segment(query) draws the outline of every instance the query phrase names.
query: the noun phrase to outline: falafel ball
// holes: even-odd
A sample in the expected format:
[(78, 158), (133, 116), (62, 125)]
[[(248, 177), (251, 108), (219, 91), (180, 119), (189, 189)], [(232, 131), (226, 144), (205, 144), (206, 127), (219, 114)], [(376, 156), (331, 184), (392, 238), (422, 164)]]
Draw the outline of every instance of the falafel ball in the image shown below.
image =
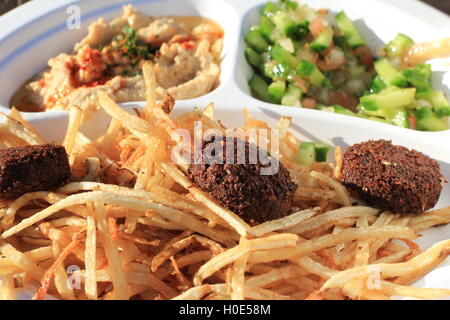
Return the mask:
[[(199, 188), (213, 197), (224, 207), (239, 215), (245, 221), (251, 223), (258, 223), (282, 217), (290, 213), (296, 185), (292, 180), (287, 169), (276, 159), (255, 145), (237, 138), (220, 136), (213, 136), (202, 140), (202, 152), (197, 152), (193, 157), (193, 162), (188, 169), (188, 178)], [(264, 153), (264, 159), (260, 156), (254, 157), (254, 154)]]
[(18, 146), (0, 150), (0, 198), (8, 198), (17, 197), (28, 192), (44, 190), (52, 190), (65, 183), (68, 179), (70, 175), (70, 169), (67, 152), (63, 146), (50, 144), (43, 145)]
[(396, 213), (406, 213), (419, 214), (433, 207), (438, 201), (442, 188), (443, 179), (438, 162), (417, 151), (408, 149), (402, 146), (394, 146), (391, 141), (381, 140), (371, 141), (356, 144), (347, 149), (343, 157), (343, 162), (341, 172), (341, 182), (349, 189), (353, 191), (370, 205)]

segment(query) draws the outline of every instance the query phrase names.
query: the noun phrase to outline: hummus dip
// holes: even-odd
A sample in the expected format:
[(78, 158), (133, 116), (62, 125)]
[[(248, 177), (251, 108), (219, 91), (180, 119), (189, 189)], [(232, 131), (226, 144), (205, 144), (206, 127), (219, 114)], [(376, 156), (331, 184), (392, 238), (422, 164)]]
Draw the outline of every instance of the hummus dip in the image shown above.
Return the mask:
[(97, 108), (97, 91), (101, 90), (106, 92), (117, 102), (145, 100), (145, 86), (141, 68), (145, 61), (152, 61), (157, 83), (157, 99), (162, 99), (166, 93), (177, 99), (189, 99), (203, 95), (211, 91), (218, 85), (220, 73), (220, 62), (223, 43), (223, 29), (213, 21), (198, 17), (149, 17), (129, 5), (123, 7), (122, 16), (107, 23), (102, 17), (89, 26), (87, 36), (75, 45), (73, 54), (62, 53), (48, 61), (49, 68), (34, 77), (17, 90), (10, 101), (10, 106), (23, 111), (33, 112), (53, 109), (64, 110), (74, 106), (80, 107), (87, 113)]

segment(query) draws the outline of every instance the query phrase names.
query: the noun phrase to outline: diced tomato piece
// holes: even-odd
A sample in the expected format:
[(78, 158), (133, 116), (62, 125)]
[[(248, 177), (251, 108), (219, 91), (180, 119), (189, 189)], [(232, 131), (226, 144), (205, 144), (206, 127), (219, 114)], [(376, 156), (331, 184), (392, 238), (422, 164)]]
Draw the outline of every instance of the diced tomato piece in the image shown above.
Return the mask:
[(363, 64), (370, 70), (373, 68), (373, 58), (372, 54), (370, 50), (367, 46), (360, 46), (354, 50), (354, 53), (360, 63)]
[(329, 94), (330, 100), (330, 104), (333, 105), (339, 105), (344, 107), (352, 111), (356, 111), (356, 107), (358, 103), (357, 99), (351, 96), (344, 91), (330, 91)]
[(304, 98), (302, 101), (302, 106), (305, 108), (315, 109), (316, 107), (316, 100), (312, 98)]
[(309, 29), (311, 33), (314, 37), (316, 37), (323, 31), (325, 27), (323, 22), (322, 19), (317, 17), (318, 18), (314, 18), (309, 25)]
[(413, 116), (409, 116), (408, 119), (409, 123), (409, 127), (412, 129), (416, 129), (416, 118)]

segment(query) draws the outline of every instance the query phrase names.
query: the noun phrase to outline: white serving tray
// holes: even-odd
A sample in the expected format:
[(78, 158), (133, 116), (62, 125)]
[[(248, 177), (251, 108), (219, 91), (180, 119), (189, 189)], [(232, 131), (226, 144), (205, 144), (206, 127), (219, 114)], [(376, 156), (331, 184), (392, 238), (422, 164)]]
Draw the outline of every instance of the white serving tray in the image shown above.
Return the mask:
[[(69, 52), (75, 43), (84, 36), (88, 25), (99, 17), (112, 18), (119, 15), (122, 5), (130, 3), (147, 15), (201, 15), (217, 21), (225, 29), (224, 56), (222, 63), (221, 85), (212, 92), (202, 97), (176, 102), (175, 113), (191, 111), (193, 107), (202, 107), (211, 102), (215, 102), (217, 115), (228, 127), (237, 127), (243, 122), (242, 108), (246, 106), (255, 117), (275, 124), (280, 115), (292, 116), (294, 125), (292, 129), (300, 139), (318, 141), (343, 147), (370, 139), (389, 139), (394, 143), (418, 150), (438, 160), (444, 177), (450, 181), (450, 130), (439, 132), (421, 132), (397, 127), (373, 121), (314, 110), (279, 106), (260, 101), (250, 96), (247, 82), (251, 75), (251, 70), (245, 60), (243, 52), (244, 46), (243, 37), (250, 26), (258, 22), (258, 11), (267, 0), (158, 0), (112, 1), (34, 0), (16, 9), (0, 18), (0, 111), (8, 112), (8, 102), (14, 90), (34, 74), (46, 67), (47, 60), (61, 52)], [(331, 14), (344, 10), (353, 19), (370, 47), (374, 50), (391, 39), (400, 31), (419, 41), (425, 41), (450, 35), (450, 18), (444, 14), (415, 0), (305, 0), (300, 2), (315, 8), (330, 8)], [(62, 140), (67, 122), (67, 112), (60, 111), (37, 113), (24, 113), (25, 118), (31, 122), (48, 140), (57, 142)], [(450, 258), (445, 263), (418, 282), (417, 286), (450, 288)], [(431, 60), (433, 71), (433, 85), (449, 94), (450, 88), (450, 68), (449, 59)], [(450, 225), (427, 230), (418, 242), (424, 249), (436, 242), (450, 237)], [(84, 126), (83, 130), (90, 138), (99, 135), (107, 127), (108, 117), (102, 112), (97, 112)], [(75, 4), (81, 8), (81, 30), (70, 30), (66, 29), (67, 7)], [(448, 183), (443, 190), (437, 208), (450, 205), (450, 187)], [(125, 108), (142, 105), (138, 103), (126, 103)], [(25, 294), (20, 298), (26, 298), (30, 295)]]

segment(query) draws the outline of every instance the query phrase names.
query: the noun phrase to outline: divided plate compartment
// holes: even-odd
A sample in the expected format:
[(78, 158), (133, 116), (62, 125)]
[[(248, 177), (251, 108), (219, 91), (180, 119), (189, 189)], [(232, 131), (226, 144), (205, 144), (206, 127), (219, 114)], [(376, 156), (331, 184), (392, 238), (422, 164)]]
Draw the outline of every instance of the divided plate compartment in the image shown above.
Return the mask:
[[(61, 1), (41, 0), (30, 2), (17, 8), (0, 19), (0, 25), (4, 30), (0, 30), (0, 81), (2, 85), (0, 99), (0, 111), (8, 111), (9, 101), (12, 95), (25, 81), (46, 68), (49, 58), (54, 57), (63, 52), (71, 52), (75, 44), (87, 34), (87, 29), (90, 24), (101, 17), (108, 21), (122, 15), (122, 6), (129, 4), (132, 5), (140, 11), (150, 16), (201, 16), (209, 18), (220, 24), (225, 31), (221, 77), (219, 86), (213, 91), (199, 98), (206, 101), (213, 101), (215, 91), (222, 91), (232, 77), (237, 50), (236, 41), (239, 36), (239, 25), (240, 17), (237, 10), (225, 0), (135, 0), (83, 1), (65, 0)], [(67, 117), (67, 112), (51, 111), (49, 112), (23, 113), (27, 120)], [(67, 29), (67, 21), (74, 10), (71, 6), (77, 6), (81, 15), (81, 29)], [(28, 20), (21, 17), (28, 16), (28, 12), (35, 12)], [(194, 105), (198, 103), (198, 98), (189, 100)]]
[[(216, 116), (228, 127), (239, 127), (243, 122), (242, 110), (245, 106), (255, 118), (268, 121), (273, 128), (281, 115), (292, 117), (291, 129), (298, 138), (309, 141), (322, 142), (343, 147), (371, 139), (388, 139), (394, 143), (418, 150), (438, 160), (444, 177), (450, 181), (450, 130), (439, 132), (423, 132), (401, 128), (369, 120), (309, 109), (288, 107), (271, 104), (253, 98), (250, 94), (247, 82), (253, 72), (244, 58), (245, 44), (243, 38), (251, 26), (258, 23), (259, 11), (267, 0), (115, 0), (107, 1), (35, 0), (16, 9), (0, 18), (0, 111), (7, 113), (9, 100), (14, 91), (29, 78), (46, 67), (48, 59), (62, 52), (71, 52), (74, 45), (86, 34), (88, 25), (100, 17), (109, 20), (120, 15), (122, 5), (131, 4), (147, 15), (156, 16), (178, 15), (191, 16), (197, 15), (209, 18), (220, 24), (225, 32), (220, 84), (215, 90), (199, 98), (177, 101), (174, 114), (191, 111), (193, 107), (202, 108), (212, 101), (216, 107)], [(450, 32), (450, 18), (436, 10), (415, 0), (348, 0), (344, 1), (328, 0), (299, 0), (315, 9), (329, 8), (331, 18), (343, 9), (355, 23), (373, 52), (400, 32), (407, 34), (417, 41), (424, 41), (448, 36)], [(49, 141), (60, 142), (64, 136), (68, 115), (67, 111), (51, 111), (36, 113), (23, 113), (24, 117)], [(450, 287), (450, 258), (445, 263), (416, 283), (422, 287)], [(431, 60), (433, 72), (433, 86), (449, 95), (450, 71), (448, 59)], [(89, 137), (94, 138), (104, 132), (111, 118), (99, 109), (80, 129)], [(450, 225), (426, 230), (417, 242), (424, 248), (450, 236)], [(65, 27), (68, 16), (67, 7), (77, 5), (81, 10), (81, 30), (69, 30)], [(450, 185), (446, 183), (436, 208), (450, 206)], [(145, 102), (129, 102), (121, 105), (131, 113), (133, 107), (143, 107)]]
[[(335, 24), (334, 16), (343, 9), (356, 26), (368, 46), (374, 52), (392, 39), (400, 32), (412, 37), (416, 42), (427, 41), (434, 39), (444, 38), (450, 36), (450, 18), (444, 14), (418, 1), (358, 0), (337, 1), (333, 0), (300, 0), (300, 4), (306, 4), (315, 9), (325, 8), (329, 10), (328, 21)], [(253, 100), (250, 104), (273, 110), (281, 114), (293, 108), (264, 102), (252, 97), (247, 83), (253, 73), (252, 69), (245, 59), (244, 51), (246, 46), (244, 37), (252, 25), (258, 24), (261, 10), (267, 1), (253, 1), (253, 5), (245, 8), (242, 13), (243, 14), (239, 44), (238, 58), (234, 75), (235, 83), (240, 90), (247, 98)], [(444, 91), (447, 97), (450, 97), (450, 58), (436, 59), (429, 62), (433, 69), (432, 82), (433, 88)], [(450, 130), (439, 132), (422, 132), (396, 127), (398, 134), (428, 135), (432, 140), (444, 137), (450, 138)], [(347, 119), (347, 123), (351, 125), (359, 121), (367, 123), (373, 121), (365, 119), (349, 120), (349, 116), (338, 114), (333, 114), (334, 119)], [(298, 108), (298, 114), (303, 114), (309, 112), (317, 113), (322, 111)], [(391, 126), (385, 124), (379, 123), (383, 126)]]

